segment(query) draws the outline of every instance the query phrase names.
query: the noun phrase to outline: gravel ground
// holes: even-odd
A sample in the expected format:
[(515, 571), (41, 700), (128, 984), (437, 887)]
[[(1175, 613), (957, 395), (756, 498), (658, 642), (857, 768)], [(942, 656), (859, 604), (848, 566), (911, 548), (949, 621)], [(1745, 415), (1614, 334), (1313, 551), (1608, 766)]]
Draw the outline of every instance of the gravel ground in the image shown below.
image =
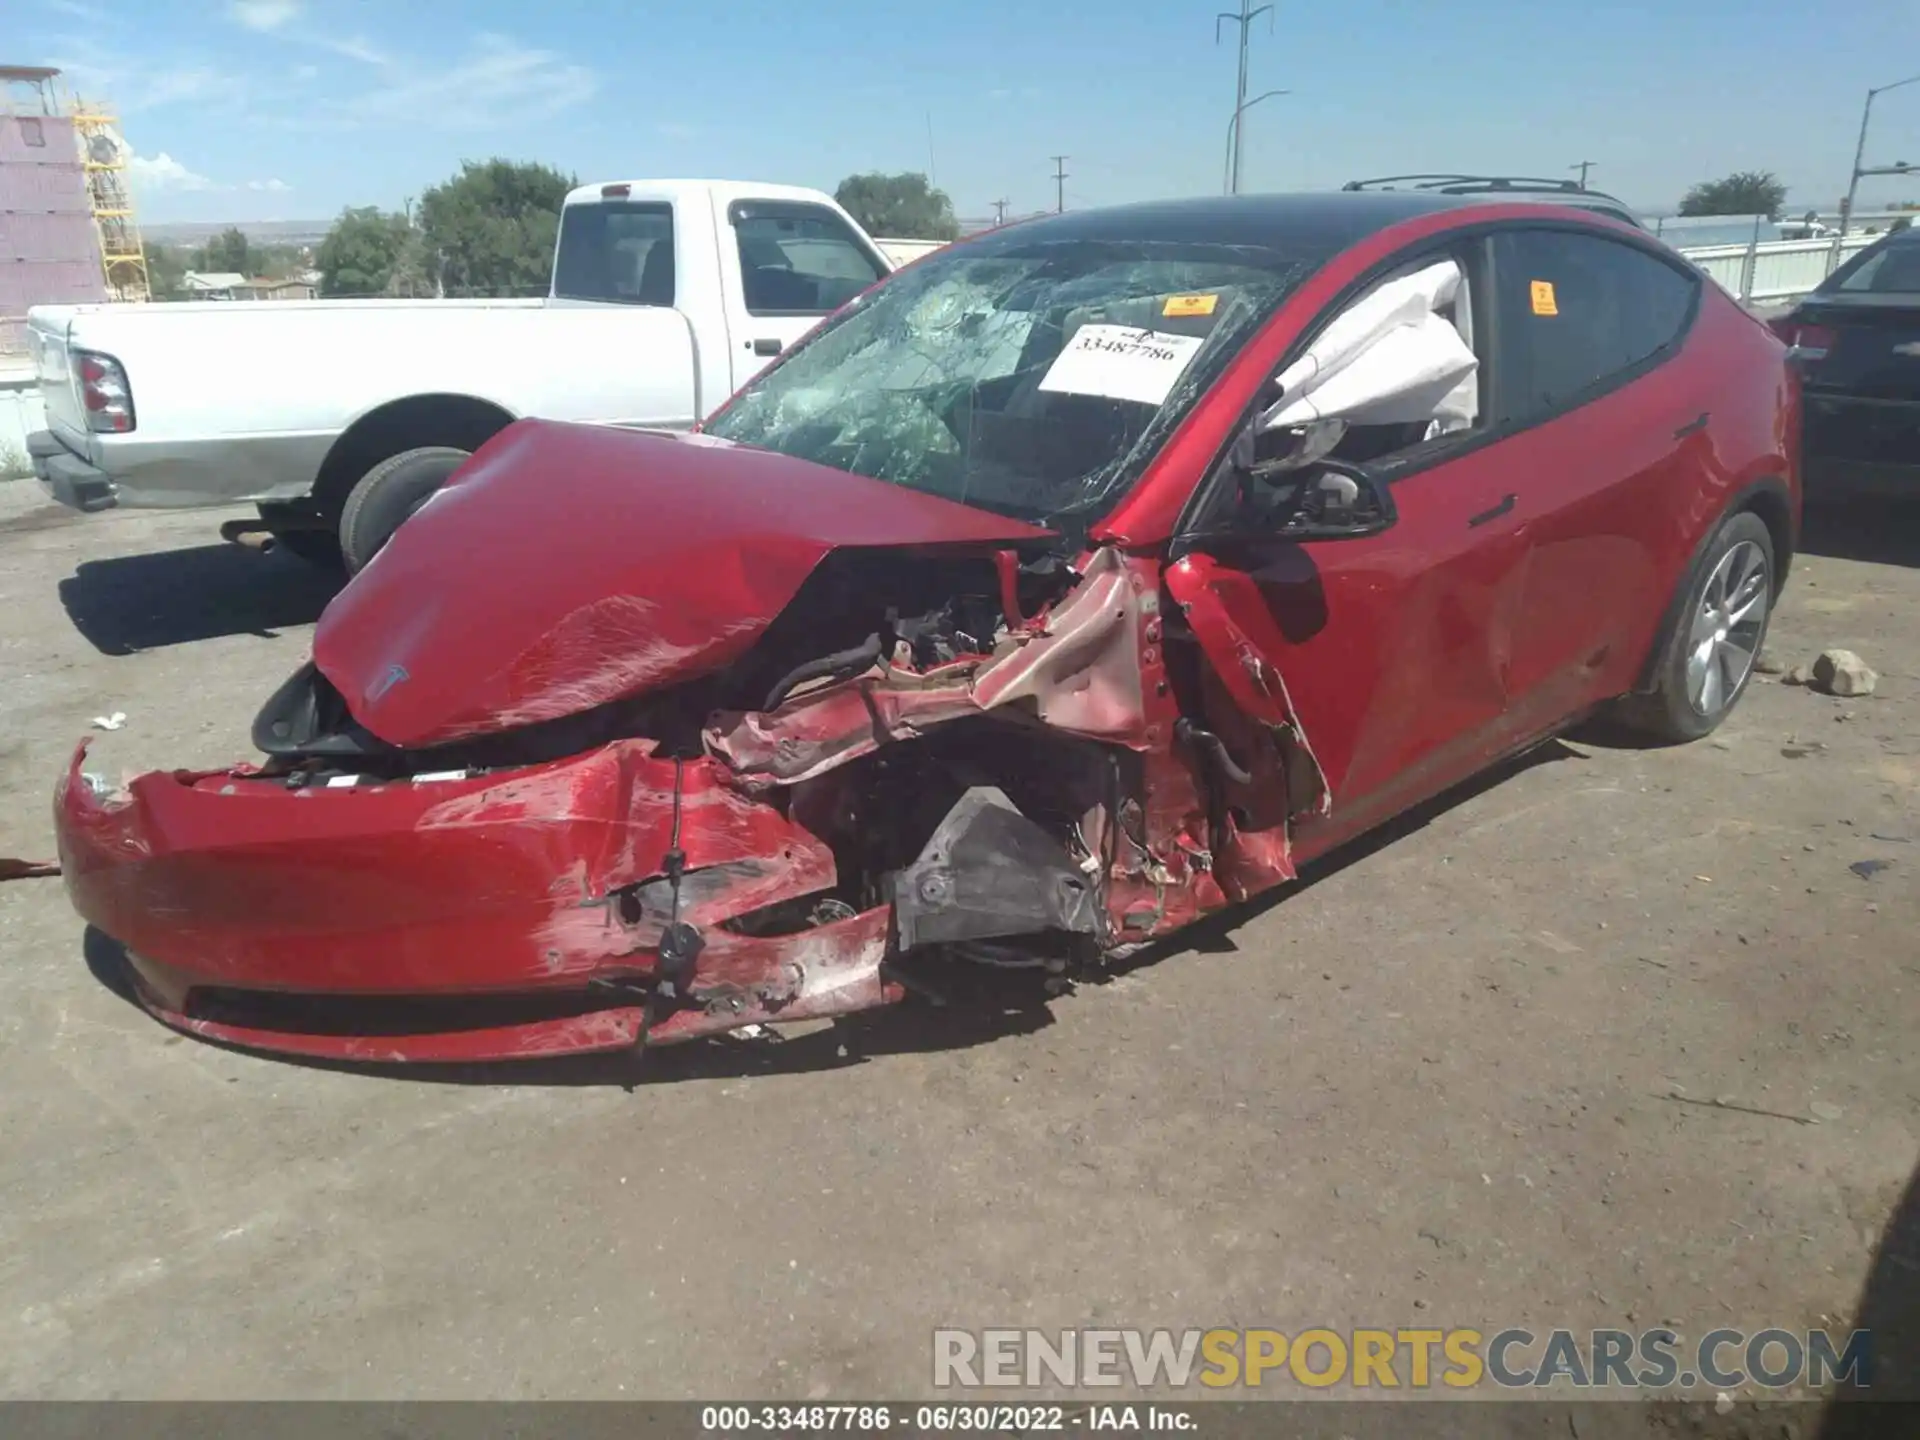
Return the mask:
[[(1822, 517), (1777, 620), (1772, 648), (1786, 662), (1845, 644), (1881, 672), (1875, 696), (1845, 702), (1761, 678), (1714, 741), (1659, 752), (1557, 742), (1325, 864), (1284, 899), (1244, 911), (1161, 959), (1062, 998), (983, 976), (949, 1012), (904, 1007), (768, 1047), (705, 1045), (624, 1061), (447, 1075), (352, 1072), (251, 1057), (172, 1036), (96, 977), (57, 879), (0, 884), (0, 941), (10, 1001), (0, 1013), (0, 1395), (15, 1397), (863, 1397), (927, 1394), (936, 1325), (1648, 1327), (1874, 1326), (1908, 1377), (1920, 1373), (1913, 1302), (1920, 1230), (1920, 999), (1920, 510)], [(0, 856), (47, 856), (52, 782), (93, 715), (127, 714), (94, 754), (108, 772), (243, 758), (253, 711), (303, 654), (328, 586), (293, 560), (219, 545), (208, 514), (69, 516), (18, 483), (0, 486)]]

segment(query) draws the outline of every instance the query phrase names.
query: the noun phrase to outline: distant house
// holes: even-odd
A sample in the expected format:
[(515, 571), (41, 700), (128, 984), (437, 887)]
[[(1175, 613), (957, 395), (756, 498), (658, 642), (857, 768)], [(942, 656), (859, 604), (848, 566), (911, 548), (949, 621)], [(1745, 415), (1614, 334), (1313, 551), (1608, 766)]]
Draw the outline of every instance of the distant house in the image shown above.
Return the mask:
[(234, 300), (239, 289), (248, 285), (247, 277), (237, 272), (197, 272), (189, 270), (185, 273), (181, 282), (181, 291), (187, 298), (199, 300)]
[(245, 301), (271, 300), (294, 301), (315, 299), (318, 293), (318, 275), (312, 272), (284, 278), (248, 277), (237, 272), (200, 272), (188, 271), (183, 278), (180, 289), (189, 299)]
[(303, 276), (277, 278), (258, 278), (247, 281), (235, 291), (235, 299), (286, 301), (314, 300), (318, 292), (317, 280)]

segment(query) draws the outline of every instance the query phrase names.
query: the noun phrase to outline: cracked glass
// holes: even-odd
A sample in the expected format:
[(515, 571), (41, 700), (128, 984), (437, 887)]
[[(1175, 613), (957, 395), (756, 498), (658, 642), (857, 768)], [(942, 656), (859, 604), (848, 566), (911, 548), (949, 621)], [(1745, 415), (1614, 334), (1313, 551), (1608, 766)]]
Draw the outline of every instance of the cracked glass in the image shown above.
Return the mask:
[(1249, 246), (1083, 240), (957, 248), (922, 260), (842, 311), (780, 364), (752, 383), (704, 429), (715, 437), (791, 455), (1000, 513), (1069, 530), (1082, 529), (1110, 509), (1175, 425), (1309, 268), (1295, 258)]

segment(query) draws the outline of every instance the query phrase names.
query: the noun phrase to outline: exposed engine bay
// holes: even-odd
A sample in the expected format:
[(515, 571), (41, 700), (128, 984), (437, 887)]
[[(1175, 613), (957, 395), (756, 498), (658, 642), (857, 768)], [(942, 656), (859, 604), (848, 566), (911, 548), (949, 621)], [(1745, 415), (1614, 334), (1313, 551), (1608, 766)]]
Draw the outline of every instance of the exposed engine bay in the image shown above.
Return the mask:
[[(504, 479), (488, 451), (363, 571), (323, 618), (314, 657), (267, 701), (252, 730), (264, 763), (211, 773), (153, 773), (115, 790), (73, 766), (57, 807), (68, 884), (83, 915), (126, 947), (144, 1004), (169, 1024), (233, 1044), (360, 1059), (492, 1059), (662, 1043), (744, 1026), (836, 1015), (896, 1000), (954, 961), (1071, 972), (1292, 875), (1279, 794), (1319, 803), (1310, 755), (1283, 716), (1221, 735), (1201, 724), (1218, 681), (1163, 598), (1159, 564), (1104, 547), (1076, 552), (1043, 530), (835, 472), (884, 543), (846, 544), (736, 533), (782, 495), (739, 482), (688, 518), (693, 553), (672, 579), (686, 607), (735, 610), (674, 648), (608, 624), (655, 614), (668, 589), (657, 574), (568, 575), (588, 604), (563, 593), (549, 618), (523, 598), (488, 626), (489, 586), (426, 580), (429, 545)], [(699, 553), (702, 523), (718, 556), (765, 548), (766, 562), (739, 576)], [(463, 669), (447, 663), (453, 643), (470, 647)], [(567, 433), (569, 448), (608, 443)]]

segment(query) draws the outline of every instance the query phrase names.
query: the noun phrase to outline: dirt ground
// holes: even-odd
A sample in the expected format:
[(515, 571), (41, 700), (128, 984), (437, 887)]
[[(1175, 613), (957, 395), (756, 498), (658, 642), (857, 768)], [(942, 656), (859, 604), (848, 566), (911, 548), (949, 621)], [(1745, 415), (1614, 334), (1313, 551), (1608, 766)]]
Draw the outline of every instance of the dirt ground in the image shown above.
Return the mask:
[[(12, 1397), (907, 1397), (929, 1393), (935, 1326), (1616, 1327), (1876, 1326), (1920, 1374), (1910, 1298), (1920, 1280), (1920, 1198), (1909, 1192), (1920, 1136), (1920, 508), (1819, 517), (1769, 647), (1787, 662), (1845, 644), (1881, 672), (1873, 698), (1841, 701), (1761, 678), (1714, 741), (1661, 752), (1558, 742), (1320, 867), (1300, 887), (1106, 983), (1049, 1000), (1021, 977), (973, 981), (953, 1010), (905, 1007), (769, 1047), (710, 1045), (623, 1061), (460, 1074), (352, 1072), (251, 1057), (173, 1036), (123, 999), (55, 879), (0, 884), (0, 1395)], [(220, 545), (209, 514), (70, 516), (27, 483), (0, 485), (0, 856), (47, 856), (53, 780), (92, 717), (126, 712), (94, 752), (105, 772), (243, 759), (255, 708), (300, 659), (329, 587), (295, 560)]]

